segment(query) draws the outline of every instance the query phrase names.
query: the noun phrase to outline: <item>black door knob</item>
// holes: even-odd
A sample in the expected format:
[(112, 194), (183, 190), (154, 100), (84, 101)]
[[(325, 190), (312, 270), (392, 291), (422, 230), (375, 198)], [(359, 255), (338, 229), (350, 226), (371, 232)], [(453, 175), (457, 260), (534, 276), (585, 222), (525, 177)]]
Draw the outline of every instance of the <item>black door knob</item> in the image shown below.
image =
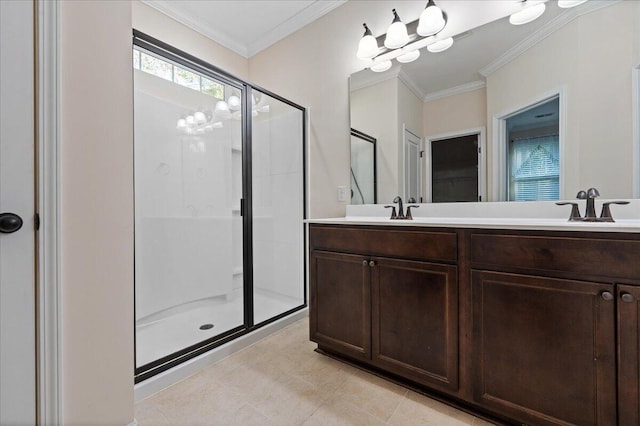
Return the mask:
[(0, 233), (12, 233), (18, 231), (22, 227), (23, 223), (22, 219), (17, 215), (13, 213), (0, 213)]

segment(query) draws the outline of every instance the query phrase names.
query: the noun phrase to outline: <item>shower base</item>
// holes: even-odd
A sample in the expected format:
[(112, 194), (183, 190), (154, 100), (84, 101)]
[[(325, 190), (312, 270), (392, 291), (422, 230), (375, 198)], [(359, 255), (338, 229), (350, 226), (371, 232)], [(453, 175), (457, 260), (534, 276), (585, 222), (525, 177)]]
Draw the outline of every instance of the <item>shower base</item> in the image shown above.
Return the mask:
[[(171, 308), (136, 321), (136, 366), (139, 367), (237, 327), (243, 325), (243, 297), (230, 298), (226, 297), (213, 297), (185, 304), (178, 307)], [(259, 323), (294, 308), (302, 303), (300, 300), (257, 289), (254, 294), (254, 313), (255, 323)]]

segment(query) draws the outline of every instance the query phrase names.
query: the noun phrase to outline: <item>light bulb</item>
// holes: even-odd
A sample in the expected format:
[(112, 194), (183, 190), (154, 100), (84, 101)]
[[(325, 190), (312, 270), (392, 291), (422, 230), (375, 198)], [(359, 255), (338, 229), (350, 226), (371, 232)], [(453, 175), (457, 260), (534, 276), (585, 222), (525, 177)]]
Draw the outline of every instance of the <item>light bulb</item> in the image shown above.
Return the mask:
[(194, 115), (194, 117), (195, 123), (200, 124), (205, 123), (206, 121), (206, 117), (204, 113), (200, 111), (197, 111)]
[(186, 124), (189, 125), (194, 125), (195, 123), (195, 119), (193, 115), (188, 115), (186, 118)]
[(177, 122), (177, 124), (176, 128), (181, 130), (187, 128), (187, 124), (185, 119), (184, 118), (180, 118)]
[(442, 30), (446, 24), (443, 12), (440, 8), (436, 6), (433, 0), (429, 0), (425, 9), (421, 14), (417, 29), (417, 33), (422, 36), (434, 35)]
[(384, 61), (377, 63), (373, 64), (370, 68), (371, 71), (376, 72), (383, 72), (391, 68), (392, 64), (390, 60), (386, 60), (388, 61)]
[(438, 53), (444, 51), (448, 49), (452, 46), (454, 41), (452, 37), (450, 37), (436, 42), (427, 46), (427, 50), (433, 53)]
[(241, 106), (241, 102), (238, 96), (233, 95), (228, 98), (228, 105), (229, 109), (234, 111), (239, 110)]
[(558, 6), (561, 8), (571, 8), (579, 5), (586, 2), (588, 0), (558, 0)]
[(518, 12), (512, 14), (509, 19), (509, 22), (514, 25), (522, 25), (531, 22), (536, 19), (544, 13), (546, 6), (544, 3), (539, 3), (534, 5), (526, 7), (522, 10)]
[(376, 56), (378, 52), (378, 47), (376, 39), (373, 36), (366, 23), (362, 23), (365, 29), (365, 33), (359, 43), (358, 50), (356, 56), (360, 59), (370, 59)]
[(218, 101), (216, 104), (214, 112), (215, 112), (216, 116), (222, 119), (227, 119), (231, 117), (231, 115), (228, 104), (224, 101)]
[(403, 63), (409, 63), (414, 61), (418, 59), (420, 55), (420, 51), (418, 50), (415, 50), (408, 52), (401, 55), (396, 58), (398, 62)]
[(393, 9), (394, 19), (387, 31), (387, 34), (385, 38), (384, 44), (387, 48), (392, 49), (400, 48), (409, 42), (409, 38), (405, 24), (401, 21), (395, 9)]

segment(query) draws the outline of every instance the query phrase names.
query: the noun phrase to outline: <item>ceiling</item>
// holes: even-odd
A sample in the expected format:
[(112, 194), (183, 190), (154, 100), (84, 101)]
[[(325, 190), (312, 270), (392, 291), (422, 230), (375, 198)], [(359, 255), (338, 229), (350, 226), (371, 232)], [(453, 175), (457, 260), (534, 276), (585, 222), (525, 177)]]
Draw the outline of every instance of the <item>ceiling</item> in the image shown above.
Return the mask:
[(242, 0), (212, 0), (208, 1), (194, 0), (142, 0), (142, 2), (162, 12), (239, 54), (244, 57), (248, 58), (291, 34), (346, 2), (346, 0)]

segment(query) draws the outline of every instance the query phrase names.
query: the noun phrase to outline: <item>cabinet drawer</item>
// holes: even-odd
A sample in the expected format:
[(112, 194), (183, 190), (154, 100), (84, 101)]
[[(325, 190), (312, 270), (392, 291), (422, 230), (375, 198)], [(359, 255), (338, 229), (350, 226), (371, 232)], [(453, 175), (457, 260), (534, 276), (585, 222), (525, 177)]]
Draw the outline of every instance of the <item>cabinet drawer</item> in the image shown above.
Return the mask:
[(417, 230), (397, 230), (366, 227), (330, 226), (317, 226), (311, 225), (309, 241), (311, 250), (325, 250), (409, 259), (453, 262), (457, 261), (457, 234), (453, 232), (432, 232)]
[(553, 271), (592, 276), (640, 280), (640, 263), (637, 258), (640, 251), (640, 241), (635, 240), (559, 237), (543, 235), (533, 235), (474, 233), (471, 237), (471, 263), (477, 268), (502, 270), (506, 268), (513, 268), (540, 271)]

